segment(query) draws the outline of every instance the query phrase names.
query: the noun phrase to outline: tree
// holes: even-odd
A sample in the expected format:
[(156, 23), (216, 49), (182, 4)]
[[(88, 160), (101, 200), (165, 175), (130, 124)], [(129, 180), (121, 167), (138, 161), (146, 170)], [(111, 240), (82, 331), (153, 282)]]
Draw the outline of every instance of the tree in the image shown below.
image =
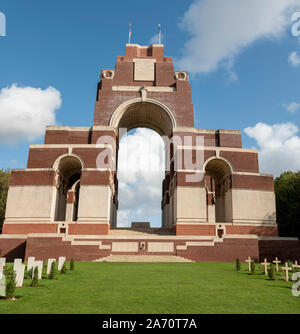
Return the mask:
[(253, 260), (251, 263), (251, 274), (256, 274), (256, 270), (255, 263)]
[(50, 279), (55, 279), (56, 277), (56, 263), (54, 260), (51, 265), (51, 269), (48, 277)]
[(241, 265), (240, 260), (238, 257), (236, 260), (236, 270), (239, 271), (241, 270)]
[(66, 274), (67, 270), (65, 262), (64, 262), (61, 269), (60, 273), (62, 274)]
[(269, 275), (269, 279), (271, 280), (275, 280), (275, 271), (273, 263), (272, 265), (271, 263), (268, 274)]
[(276, 211), (278, 227), (280, 236), (295, 237), (300, 237), (300, 171), (294, 173), (289, 171), (283, 173), (275, 179), (274, 183), (274, 187), (276, 198)]
[(6, 277), (6, 298), (9, 299), (13, 299), (15, 298), (16, 286), (16, 275), (15, 271), (11, 268), (12, 269), (5, 269), (4, 273)]
[(0, 234), (2, 230), (2, 226), (5, 218), (5, 212), (6, 206), (7, 196), (9, 185), (10, 175), (10, 171), (0, 170)]
[(74, 271), (75, 267), (75, 262), (73, 257), (70, 262), (70, 271)]
[(36, 287), (38, 284), (38, 267), (35, 267), (33, 277), (31, 284), (32, 287)]

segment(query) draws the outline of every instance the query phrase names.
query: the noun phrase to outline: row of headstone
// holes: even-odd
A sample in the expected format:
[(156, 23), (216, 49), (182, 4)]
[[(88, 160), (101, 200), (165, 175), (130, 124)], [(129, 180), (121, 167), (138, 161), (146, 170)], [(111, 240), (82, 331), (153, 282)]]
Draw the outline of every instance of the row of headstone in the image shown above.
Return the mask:
[[(290, 267), (288, 266), (288, 262), (285, 262), (285, 266), (281, 268), (284, 270), (286, 274), (286, 281), (289, 281), (289, 271), (293, 269), (294, 268), (300, 268), (300, 265), (298, 265), (298, 261), (294, 261), (296, 262)], [(260, 262), (262, 263), (260, 264), (264, 266), (265, 275), (268, 275), (268, 267), (271, 263), (266, 261), (268, 260), (265, 257), (264, 262)], [(279, 261), (277, 257), (271, 262), (275, 263), (275, 267), (277, 272), (279, 271), (279, 267), (278, 265), (282, 262), (280, 261)], [(249, 267), (249, 271), (251, 271), (251, 262), (254, 260), (250, 258), (252, 257), (248, 257), (248, 259), (244, 261), (247, 262)]]
[[(15, 258), (14, 261), (13, 265), (13, 269), (16, 275), (16, 286), (18, 287), (22, 287), (23, 285), (25, 270), (25, 265), (21, 263), (23, 262), (21, 258)], [(28, 258), (27, 267), (27, 271), (30, 271), (32, 268), (32, 277), (34, 273), (34, 270), (37, 266), (38, 270), (38, 279), (42, 279), (43, 263), (43, 261), (37, 261), (36, 262), (35, 257), (30, 257)], [(6, 262), (6, 258), (0, 258), (0, 280), (5, 280), (5, 277), (3, 273)], [(58, 262), (58, 270), (60, 271), (62, 268), (66, 260), (66, 257), (59, 257)], [(49, 259), (48, 258), (47, 269), (47, 275), (49, 275), (51, 268), (52, 263), (57, 261), (53, 258)]]
[[(16, 277), (16, 287), (22, 287), (23, 285), (25, 270), (25, 266), (22, 262), (22, 258), (16, 258), (14, 261), (13, 267)], [(6, 258), (1, 257), (0, 260), (0, 297), (6, 297), (6, 278), (4, 274), (4, 270), (6, 262)], [(37, 266), (38, 270), (38, 279), (42, 279), (43, 261), (36, 261), (34, 257), (29, 257), (27, 263), (27, 271), (30, 271), (32, 268), (32, 278), (34, 274), (34, 270)], [(58, 262), (58, 270), (61, 270), (66, 260), (66, 257), (59, 257)], [(53, 258), (49, 258), (47, 265), (47, 275), (49, 275), (51, 268), (52, 263), (57, 261)]]

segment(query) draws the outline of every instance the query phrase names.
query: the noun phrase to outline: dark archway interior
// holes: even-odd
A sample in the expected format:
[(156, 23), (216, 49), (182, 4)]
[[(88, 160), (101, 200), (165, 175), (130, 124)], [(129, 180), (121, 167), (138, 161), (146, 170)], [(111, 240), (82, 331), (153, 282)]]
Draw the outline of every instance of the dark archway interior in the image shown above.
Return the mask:
[[(67, 156), (62, 158), (59, 164), (57, 171), (58, 175), (57, 186), (57, 195), (56, 202), (55, 219), (56, 221), (77, 220), (78, 212), (79, 192), (80, 186), (80, 182), (82, 166), (80, 160), (75, 157), (71, 156)], [(68, 196), (70, 196), (70, 207), (67, 211), (68, 202)], [(71, 189), (76, 182), (77, 182), (75, 189)], [(68, 211), (72, 211), (69, 213), (68, 215)]]
[[(226, 222), (231, 221), (232, 213), (232, 196), (229, 191), (231, 188), (231, 169), (227, 162), (221, 159), (216, 158), (209, 161), (205, 168), (206, 175), (205, 180), (207, 192), (208, 218), (209, 221), (214, 222)], [(209, 209), (213, 208), (213, 210)]]

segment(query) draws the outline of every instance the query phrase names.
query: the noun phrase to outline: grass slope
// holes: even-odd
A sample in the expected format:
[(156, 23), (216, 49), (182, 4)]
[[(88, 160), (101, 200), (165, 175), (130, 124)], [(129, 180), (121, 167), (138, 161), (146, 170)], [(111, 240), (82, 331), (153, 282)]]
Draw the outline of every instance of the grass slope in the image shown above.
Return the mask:
[(250, 275), (247, 271), (247, 265), (243, 264), (240, 272), (235, 271), (235, 263), (102, 263), (76, 262), (74, 272), (68, 271), (66, 275), (57, 274), (58, 280), (40, 280), (38, 288), (29, 287), (31, 280), (25, 280), (23, 288), (17, 288), (17, 294), (18, 300), (12, 301), (0, 299), (0, 314), (15, 313), (45, 314), (58, 313), (67, 314), (86, 313), (110, 314), (123, 313), (128, 314), (151, 313), (174, 314), (205, 313), (300, 313), (300, 307), (299, 298), (292, 296), (291, 289), (293, 282), (285, 282), (283, 272), (275, 281), (271, 281), (260, 271), (255, 275)]

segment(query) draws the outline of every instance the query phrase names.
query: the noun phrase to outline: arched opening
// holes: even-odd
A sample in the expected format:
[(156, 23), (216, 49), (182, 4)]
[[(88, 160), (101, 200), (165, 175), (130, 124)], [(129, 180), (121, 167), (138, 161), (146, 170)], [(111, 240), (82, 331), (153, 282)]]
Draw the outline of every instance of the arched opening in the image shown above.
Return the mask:
[(207, 193), (207, 212), (208, 222), (214, 223), (215, 222), (228, 222), (232, 221), (232, 202), (231, 183), (231, 179), (232, 171), (230, 166), (224, 159), (215, 158), (208, 161), (205, 166), (205, 185)]
[(113, 115), (110, 124), (119, 130), (117, 157), (118, 199), (119, 204), (116, 227), (130, 227), (132, 222), (149, 222), (151, 227), (159, 228), (164, 227), (161, 216), (162, 182), (169, 167), (165, 165), (169, 159), (166, 159), (167, 150), (165, 146), (166, 139), (171, 135), (176, 124), (173, 114), (166, 108), (159, 103), (149, 102), (142, 102), (138, 100), (129, 101), (119, 107)]
[(82, 163), (77, 157), (73, 156), (66, 156), (61, 158), (59, 162), (56, 170), (57, 174), (57, 180), (56, 185), (57, 191), (56, 202), (55, 217), (55, 221), (76, 221), (78, 217), (79, 191), (80, 193), (80, 182), (82, 167)]
[(162, 136), (168, 136), (172, 133), (173, 129), (177, 127), (176, 119), (171, 111), (167, 106), (156, 100), (150, 99), (142, 102), (141, 99), (134, 99), (126, 102), (120, 105), (114, 112), (110, 120), (110, 126), (120, 129), (120, 128), (124, 128), (129, 131), (135, 128), (141, 127), (145, 127), (154, 130)]
[[(117, 227), (131, 227), (131, 223), (149, 223), (149, 227), (162, 228), (161, 208), (161, 192), (162, 184), (165, 174), (165, 160), (164, 143), (161, 137), (154, 131), (147, 128), (137, 128), (130, 131), (122, 137), (119, 145), (118, 156), (118, 201), (119, 205), (117, 219)], [(138, 224), (144, 226), (146, 229), (146, 224)]]

